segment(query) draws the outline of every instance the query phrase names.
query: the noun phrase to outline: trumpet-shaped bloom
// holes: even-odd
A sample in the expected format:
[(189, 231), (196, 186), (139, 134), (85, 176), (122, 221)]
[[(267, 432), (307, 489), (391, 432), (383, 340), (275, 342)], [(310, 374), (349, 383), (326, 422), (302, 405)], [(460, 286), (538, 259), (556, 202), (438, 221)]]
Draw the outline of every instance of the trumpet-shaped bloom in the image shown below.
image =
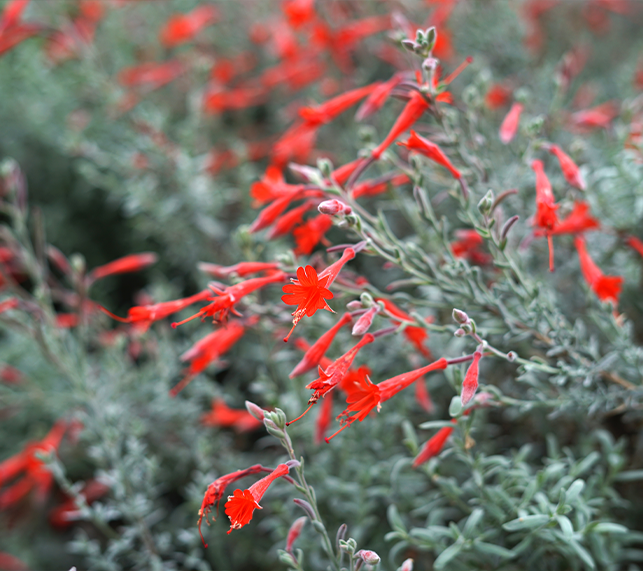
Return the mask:
[(243, 470), (238, 470), (220, 477), (210, 484), (207, 489), (199, 512), (198, 528), (204, 547), (207, 548), (201, 529), (202, 520), (205, 516), (207, 524), (210, 524), (207, 518), (213, 507), (218, 511), (220, 501), (228, 485), (242, 478), (268, 470), (257, 464)]
[(233, 409), (228, 406), (223, 399), (218, 398), (213, 401), (211, 410), (207, 413), (201, 416), (201, 423), (206, 426), (220, 427), (225, 428), (232, 428), (238, 432), (247, 432), (255, 430), (264, 424), (256, 418), (245, 409)]
[(474, 396), (478, 386), (479, 366), (479, 362), (482, 356), (481, 351), (476, 351), (474, 354), (473, 360), (467, 371), (462, 385), (461, 400), (463, 406), (469, 403)]
[(317, 244), (324, 239), (324, 236), (332, 226), (333, 222), (331, 217), (325, 214), (321, 214), (310, 219), (304, 224), (296, 228), (293, 233), (297, 246), (294, 252), (298, 255), (309, 255)]
[(106, 264), (93, 269), (88, 275), (88, 282), (91, 283), (108, 276), (139, 271), (153, 264), (157, 261), (158, 257), (155, 253), (147, 253), (133, 254), (118, 259)]
[(546, 146), (547, 150), (558, 159), (565, 180), (572, 186), (581, 190), (585, 190), (586, 185), (578, 167), (574, 162), (558, 145), (551, 144)]
[[(424, 344), (429, 336), (426, 330), (422, 327), (415, 325), (409, 325), (404, 328), (403, 334), (415, 347), (418, 351), (428, 359), (432, 358), (431, 352)], [(394, 323), (399, 325), (403, 322), (414, 322), (414, 319), (391, 301), (392, 300), (381, 298), (376, 298), (376, 302), (381, 302), (388, 313), (395, 318)]]
[(579, 256), (581, 271), (585, 279), (590, 287), (601, 301), (610, 301), (617, 305), (622, 286), (623, 277), (619, 276), (606, 276), (595, 263), (588, 254), (585, 241), (582, 236), (576, 236), (575, 243)]
[(245, 277), (252, 274), (262, 272), (272, 272), (279, 269), (279, 264), (276, 262), (241, 262), (231, 266), (226, 267), (215, 264), (207, 263), (199, 263), (198, 267), (200, 271), (207, 273), (219, 279), (225, 279), (234, 274), (240, 277)]
[(314, 107), (307, 107), (300, 109), (299, 114), (309, 126), (319, 126), (330, 122), (353, 105), (370, 94), (378, 87), (379, 83), (376, 83), (362, 87), (354, 89), (339, 95), (325, 102)]
[(444, 167), (449, 171), (454, 178), (460, 180), (461, 174), (453, 165), (449, 159), (438, 145), (425, 138), (418, 135), (415, 131), (411, 130), (409, 138), (406, 142), (398, 142), (398, 145), (404, 146), (410, 150), (418, 152)]
[(345, 325), (352, 322), (352, 318), (350, 313), (344, 313), (344, 315), (306, 351), (303, 357), (290, 374), (290, 378), (302, 375), (318, 365), (333, 341), (338, 331)]
[(442, 358), (422, 368), (402, 374), (374, 385), (366, 375), (360, 378), (350, 387), (346, 387), (348, 407), (338, 416), (342, 427), (330, 437), (326, 438), (327, 442), (336, 435), (357, 420), (361, 422), (375, 407), (379, 411), (382, 403), (388, 400), (402, 390), (406, 388), (431, 371), (447, 369), (448, 363), (446, 359)]
[(248, 489), (242, 490), (238, 489), (234, 491), (233, 495), (228, 497), (228, 500), (225, 505), (225, 513), (229, 517), (231, 524), (228, 534), (235, 529), (239, 529), (249, 523), (252, 518), (255, 509), (262, 509), (259, 502), (271, 484), (278, 478), (287, 475), (290, 468), (290, 464), (280, 464), (275, 470), (254, 484)]
[(551, 231), (558, 222), (557, 212), (558, 206), (555, 202), (550, 182), (545, 173), (542, 161), (538, 160), (534, 160), (531, 165), (536, 175), (536, 206), (537, 210), (534, 219), (534, 225), (546, 231), (548, 240), (550, 259), (550, 271), (554, 271), (554, 260), (553, 243), (551, 237)]
[(216, 22), (219, 16), (217, 8), (211, 4), (197, 7), (187, 14), (176, 14), (170, 17), (161, 31), (160, 36), (161, 43), (167, 47), (171, 48), (191, 40), (204, 28)]
[[(416, 468), (441, 452), (447, 440), (455, 428), (451, 426), (447, 426), (442, 428), (432, 437), (427, 441), (420, 452), (414, 460), (412, 466)], [(458, 423), (455, 418), (450, 421), (454, 424)]]
[(499, 135), (500, 139), (503, 144), (508, 144), (515, 136), (517, 132), (520, 120), (520, 117), (523, 110), (523, 105), (519, 103), (515, 102), (510, 109), (500, 126)]

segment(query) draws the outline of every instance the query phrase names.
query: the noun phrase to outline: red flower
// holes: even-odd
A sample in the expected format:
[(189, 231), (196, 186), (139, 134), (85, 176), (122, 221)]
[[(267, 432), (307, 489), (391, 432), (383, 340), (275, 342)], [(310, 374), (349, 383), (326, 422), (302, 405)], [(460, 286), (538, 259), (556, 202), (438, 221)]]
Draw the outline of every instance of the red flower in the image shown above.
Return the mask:
[(107, 264), (95, 268), (88, 274), (87, 279), (88, 284), (91, 284), (98, 280), (108, 276), (124, 273), (139, 271), (153, 264), (157, 261), (158, 257), (155, 253), (141, 253), (126, 256), (113, 261)]
[(579, 257), (581, 270), (585, 279), (590, 287), (601, 301), (610, 301), (617, 305), (621, 290), (623, 278), (619, 276), (605, 276), (602, 272), (590, 257), (587, 251), (585, 241), (582, 236), (576, 236), (575, 243)]
[(224, 493), (227, 486), (236, 481), (247, 476), (259, 473), (263, 471), (268, 471), (258, 464), (242, 470), (239, 470), (220, 477), (210, 484), (207, 489), (199, 512), (198, 528), (204, 547), (208, 548), (201, 531), (201, 526), (204, 516), (209, 525), (207, 517), (215, 504), (218, 513), (219, 503)]
[(290, 161), (301, 163), (307, 162), (315, 144), (318, 126), (305, 123), (297, 123), (287, 130), (275, 143), (273, 147), (272, 157), (274, 162), (277, 166), (282, 167)]
[(163, 45), (170, 48), (192, 40), (202, 29), (216, 22), (219, 16), (217, 8), (211, 4), (199, 6), (187, 14), (176, 14), (170, 17), (163, 28), (160, 33), (160, 40)]
[(485, 97), (485, 104), (489, 109), (494, 110), (507, 105), (511, 96), (511, 90), (501, 84), (494, 84), (489, 89)]
[(599, 128), (608, 129), (614, 118), (618, 116), (619, 112), (619, 108), (617, 103), (613, 101), (609, 101), (586, 110), (580, 111), (573, 114), (570, 119), (572, 125), (583, 131)]
[(355, 357), (362, 347), (373, 342), (375, 338), (372, 334), (368, 333), (361, 338), (358, 343), (343, 355), (336, 360), (324, 370), (321, 366), (318, 369), (320, 377), (309, 384), (306, 388), (314, 391), (308, 402), (311, 406), (333, 389), (341, 382), (351, 366)]
[(127, 318), (122, 318), (113, 314), (100, 305), (101, 310), (112, 318), (124, 323), (135, 324), (139, 330), (144, 331), (150, 326), (152, 322), (160, 320), (180, 311), (195, 303), (208, 299), (211, 295), (211, 291), (206, 289), (190, 297), (151, 305), (140, 306), (136, 306), (129, 309)]
[(396, 74), (387, 81), (376, 86), (359, 108), (356, 113), (355, 118), (357, 121), (361, 121), (377, 112), (384, 104), (388, 98), (391, 92), (402, 80), (402, 74)]
[[(442, 428), (432, 437), (425, 444), (420, 452), (414, 460), (412, 466), (416, 468), (441, 452), (447, 440), (454, 430), (454, 427), (447, 426)], [(451, 422), (455, 424), (457, 420), (452, 418)]]
[(27, 444), (23, 451), (7, 459), (0, 463), (0, 487), (8, 486), (0, 492), (0, 511), (16, 504), (34, 489), (39, 502), (43, 502), (53, 483), (53, 475), (45, 466), (44, 462), (36, 457), (37, 453), (47, 453), (58, 450), (65, 433), (70, 426), (68, 422), (58, 420), (48, 434), (40, 441)]
[(228, 406), (222, 398), (213, 399), (211, 411), (201, 416), (201, 423), (206, 426), (234, 428), (237, 432), (247, 432), (255, 430), (264, 424), (244, 409), (233, 409)]
[(565, 179), (570, 185), (581, 190), (585, 190), (586, 186), (578, 167), (568, 155), (562, 151), (562, 150), (558, 145), (550, 144), (545, 147), (551, 154), (556, 156), (558, 160)]
[(243, 490), (238, 489), (234, 491), (233, 495), (228, 497), (228, 500), (225, 505), (225, 513), (230, 518), (231, 525), (228, 535), (234, 529), (239, 529), (249, 523), (252, 518), (255, 509), (262, 509), (259, 502), (273, 481), (278, 478), (288, 474), (290, 467), (288, 464), (280, 464), (274, 471), (252, 485), (249, 489)]
[(304, 120), (307, 125), (316, 127), (331, 122), (340, 114), (371, 93), (378, 87), (379, 83), (376, 83), (348, 91), (314, 107), (305, 107), (299, 110), (299, 114)]
[(225, 279), (233, 274), (241, 277), (245, 277), (252, 274), (262, 272), (272, 272), (279, 269), (279, 264), (276, 262), (241, 262), (231, 266), (226, 267), (215, 264), (207, 263), (199, 263), (198, 267), (200, 271), (205, 272), (219, 279)]
[(318, 415), (315, 423), (314, 438), (314, 442), (316, 445), (320, 445), (324, 439), (326, 432), (332, 421), (333, 405), (332, 393), (326, 398), (322, 399), (322, 403), (319, 409)]
[(196, 376), (206, 369), (209, 365), (230, 349), (242, 337), (245, 332), (245, 327), (238, 321), (231, 321), (225, 326), (217, 329), (200, 340), (180, 357), (182, 361), (191, 361), (185, 376), (170, 392), (170, 396), (174, 397)]
[(503, 144), (508, 144), (516, 135), (518, 128), (521, 114), (523, 110), (523, 105), (515, 101), (510, 110), (504, 119), (500, 127), (499, 134), (500, 139)]
[(479, 362), (482, 356), (481, 351), (475, 351), (473, 361), (469, 367), (462, 385), (461, 400), (463, 406), (469, 403), (474, 396), (478, 386), (479, 366)]
[[(428, 359), (432, 358), (431, 351), (423, 344), (429, 337), (425, 328), (415, 325), (409, 325), (405, 327), (403, 334), (416, 348), (421, 353)], [(399, 324), (402, 322), (415, 322), (412, 317), (394, 304), (391, 300), (382, 298), (376, 298), (375, 301), (383, 303), (385, 309), (389, 314), (397, 319), (394, 323)]]
[(553, 243), (551, 237), (551, 231), (558, 222), (558, 218), (556, 212), (558, 208), (553, 195), (551, 185), (544, 171), (544, 167), (542, 161), (538, 160), (534, 160), (531, 165), (536, 175), (536, 205), (537, 211), (534, 220), (535, 225), (546, 231), (548, 240), (550, 259), (550, 271), (554, 271), (554, 260)]
[(355, 185), (351, 191), (351, 195), (353, 198), (357, 198), (365, 196), (368, 197), (376, 196), (385, 192), (392, 186), (394, 187), (409, 183), (410, 179), (405, 173), (389, 173), (375, 179), (363, 181)]
[(282, 296), (282, 301), (288, 305), (297, 305), (297, 309), (292, 313), (293, 317), (293, 326), (284, 341), (287, 341), (297, 324), (304, 315), (310, 317), (314, 315), (318, 309), (325, 309), (330, 312), (334, 312), (327, 304), (326, 300), (334, 297), (332, 293), (326, 287), (329, 277), (319, 278), (315, 269), (311, 265), (304, 268), (300, 266), (297, 270), (297, 279), (291, 279), (292, 283), (283, 286), (282, 290), (286, 295)]
[(287, 209), (291, 202), (298, 199), (303, 191), (303, 187), (298, 187), (288, 194), (286, 194), (273, 201), (270, 205), (263, 209), (250, 227), (249, 232), (256, 232), (265, 228), (273, 224), (280, 215)]
[(198, 317), (203, 320), (207, 317), (212, 317), (214, 321), (225, 321), (230, 311), (238, 315), (233, 306), (242, 298), (251, 293), (272, 283), (284, 281), (286, 274), (282, 272), (276, 272), (268, 276), (256, 278), (252, 278), (228, 287), (224, 290), (220, 290), (211, 285), (210, 288), (219, 297), (208, 297), (213, 302), (208, 305), (192, 316), (178, 323), (172, 323), (172, 327), (174, 328)]
[(299, 206), (290, 210), (276, 219), (273, 227), (270, 231), (267, 236), (269, 240), (274, 239), (289, 233), (299, 224), (303, 224), (303, 215), (314, 206), (314, 201), (308, 200)]
[(479, 249), (483, 244), (484, 240), (476, 230), (472, 229), (461, 229), (454, 232), (459, 239), (451, 244), (451, 250), (454, 256), (460, 258), (465, 258), (471, 263), (478, 265), (484, 265), (491, 262), (492, 257)]
[(572, 212), (564, 219), (556, 223), (552, 230), (549, 232), (551, 235), (580, 233), (585, 231), (598, 229), (600, 226), (600, 222), (589, 214), (589, 204), (578, 200), (574, 205)]
[(360, 164), (362, 160), (358, 158), (336, 169), (332, 173), (331, 178), (335, 180), (339, 185), (343, 185), (349, 178), (353, 172)]
[(296, 228), (293, 233), (297, 246), (295, 250), (295, 255), (309, 255), (317, 244), (324, 239), (324, 236), (332, 226), (333, 222), (330, 216), (323, 214), (310, 219), (304, 224)]
[(119, 82), (125, 87), (146, 86), (150, 89), (156, 89), (174, 80), (184, 72), (184, 65), (178, 60), (169, 60), (165, 62), (149, 62), (130, 67), (123, 68), (120, 72), (118, 78)]
[(434, 161), (446, 168), (454, 178), (459, 180), (461, 176), (460, 172), (456, 169), (444, 153), (440, 147), (427, 139), (418, 135), (415, 131), (411, 130), (409, 138), (406, 142), (398, 142), (398, 145), (404, 146), (410, 150), (416, 151)]
[(350, 313), (344, 313), (340, 320), (336, 323), (313, 344), (305, 353), (303, 357), (290, 374), (289, 377), (292, 378), (299, 376), (318, 366), (335, 337), (338, 331), (345, 325), (352, 322), (352, 318)]
[(348, 395), (347, 400), (348, 407), (338, 416), (342, 427), (330, 437), (326, 438), (327, 442), (351, 424), (356, 420), (361, 422), (375, 407), (379, 411), (382, 403), (388, 400), (402, 390), (406, 388), (429, 372), (448, 367), (447, 359), (442, 358), (426, 366), (409, 372), (398, 375), (375, 385), (370, 380), (366, 375), (358, 379), (352, 387), (346, 387)]
[(633, 236), (629, 236), (626, 241), (629, 246), (635, 250), (643, 257), (643, 241)]
[(268, 92), (263, 86), (257, 85), (250, 85), (233, 89), (226, 90), (217, 85), (211, 85), (205, 92), (203, 98), (203, 108), (205, 112), (214, 113), (220, 113), (227, 110), (236, 110), (256, 106), (261, 104), (268, 98)]
[(250, 192), (251, 197), (260, 203), (270, 202), (279, 198), (285, 195), (291, 195), (295, 190), (299, 189), (301, 185), (292, 185), (285, 182), (281, 169), (272, 165), (267, 168), (265, 173), (261, 180), (252, 184)]
[(285, 0), (282, 4), (282, 10), (292, 28), (299, 28), (314, 19), (316, 15), (314, 7), (314, 0)]
[(294, 521), (289, 530), (287, 536), (286, 547), (286, 551), (292, 554), (294, 543), (300, 535), (302, 529), (308, 518), (306, 516), (302, 516)]
[(402, 112), (398, 117), (392, 127), (385, 139), (372, 151), (371, 156), (375, 160), (379, 159), (383, 152), (403, 133), (411, 127), (418, 121), (425, 111), (429, 109), (430, 105), (422, 94), (414, 90), (411, 95)]

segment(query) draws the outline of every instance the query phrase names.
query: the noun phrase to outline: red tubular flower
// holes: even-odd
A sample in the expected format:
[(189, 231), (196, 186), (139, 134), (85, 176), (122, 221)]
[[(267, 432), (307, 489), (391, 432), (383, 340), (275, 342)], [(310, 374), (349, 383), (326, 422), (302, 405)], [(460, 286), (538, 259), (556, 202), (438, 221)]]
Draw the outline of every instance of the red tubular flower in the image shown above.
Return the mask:
[(314, 438), (314, 443), (319, 446), (324, 440), (328, 428), (332, 422), (333, 404), (332, 394), (326, 398), (322, 399), (322, 403), (319, 409), (318, 415), (315, 423)]
[(207, 489), (199, 512), (198, 528), (204, 547), (207, 548), (201, 529), (202, 520), (205, 517), (209, 526), (208, 515), (215, 505), (218, 513), (219, 503), (224, 493), (227, 486), (236, 481), (249, 475), (260, 473), (266, 470), (261, 465), (257, 464), (243, 470), (239, 470), (220, 477), (210, 484)]
[(568, 155), (557, 145), (553, 144), (549, 144), (545, 148), (558, 159), (565, 180), (572, 186), (581, 190), (585, 190), (586, 186), (578, 167)]
[(9, 0), (5, 5), (0, 18), (0, 35), (2, 35), (5, 31), (17, 25), (21, 18), (23, 13), (30, 1), (31, 0)]
[(267, 236), (269, 240), (274, 239), (289, 233), (299, 224), (303, 225), (303, 215), (314, 206), (314, 201), (308, 200), (299, 206), (292, 209), (275, 220), (273, 228), (269, 232)]
[(410, 179), (405, 173), (392, 173), (370, 180), (363, 181), (355, 185), (351, 191), (351, 195), (353, 198), (370, 197), (376, 196), (385, 192), (392, 186), (394, 187), (409, 183)]
[(139, 271), (155, 263), (158, 258), (157, 254), (148, 252), (146, 253), (134, 254), (123, 257), (106, 264), (93, 269), (88, 275), (87, 280), (89, 285), (98, 280), (108, 276)]
[(298, 199), (303, 191), (303, 187), (298, 187), (290, 193), (282, 196), (263, 209), (250, 227), (249, 231), (252, 233), (259, 231), (274, 223), (279, 216), (287, 209), (291, 202)]
[(333, 224), (332, 218), (326, 214), (321, 214), (309, 220), (303, 225), (296, 228), (293, 233), (297, 246), (295, 250), (295, 255), (308, 255), (312, 252), (314, 248), (324, 237)]
[(242, 337), (245, 332), (245, 328), (239, 321), (231, 321), (225, 326), (217, 329), (200, 340), (180, 357), (182, 361), (191, 361), (183, 379), (174, 387), (170, 390), (170, 396), (174, 397), (189, 384), (192, 380), (212, 363), (229, 350)]
[(460, 258), (465, 258), (471, 263), (478, 265), (484, 265), (491, 262), (492, 256), (478, 249), (483, 245), (484, 241), (477, 231), (472, 229), (461, 229), (454, 232), (459, 239), (451, 244), (451, 250), (454, 256)]
[(402, 74), (396, 74), (387, 81), (376, 86), (356, 112), (355, 119), (360, 122), (380, 110), (388, 98), (391, 92), (402, 80)]
[(23, 24), (18, 24), (4, 30), (0, 35), (0, 56), (12, 49), (17, 45), (41, 32), (44, 28), (40, 25), (27, 23)]
[[(454, 430), (454, 427), (448, 426), (442, 428), (432, 437), (428, 440), (414, 460), (412, 466), (416, 468), (441, 452), (447, 440)], [(450, 421), (454, 424), (458, 423), (455, 418)]]
[[(318, 370), (320, 377), (306, 386), (306, 388), (315, 391), (308, 401), (311, 406), (333, 389), (342, 381), (357, 354), (364, 346), (373, 342), (375, 338), (372, 334), (368, 333), (359, 340), (356, 345), (336, 360), (324, 370), (320, 366)], [(302, 417), (303, 413), (297, 420)], [(291, 421), (290, 424), (295, 421)]]
[(272, 150), (272, 158), (276, 166), (283, 167), (291, 160), (300, 163), (306, 163), (314, 147), (318, 128), (318, 126), (305, 123), (298, 123), (289, 128), (275, 143)]
[(283, 196), (292, 194), (296, 190), (300, 188), (300, 185), (292, 185), (285, 182), (281, 169), (272, 165), (267, 168), (265, 173), (261, 180), (256, 182), (251, 185), (250, 194), (253, 199), (260, 203), (270, 202)]
[(348, 91), (314, 107), (305, 107), (299, 110), (300, 115), (307, 125), (316, 127), (330, 122), (353, 105), (373, 92), (378, 87), (379, 83), (375, 83), (366, 86)]
[(514, 138), (517, 132), (520, 120), (520, 117), (523, 110), (523, 105), (515, 101), (501, 124), (499, 131), (499, 136), (502, 143), (507, 144)]
[(544, 171), (544, 167), (542, 161), (538, 160), (534, 160), (531, 165), (536, 175), (536, 206), (537, 210), (533, 224), (546, 231), (548, 241), (550, 260), (549, 266), (550, 271), (554, 271), (554, 259), (553, 242), (551, 236), (551, 231), (559, 221), (556, 212), (558, 208), (553, 195), (551, 185)]
[(636, 251), (643, 257), (643, 241), (633, 236), (631, 236), (627, 238), (626, 242), (630, 247)]
[(290, 468), (288, 464), (280, 464), (274, 471), (252, 485), (249, 489), (243, 490), (238, 489), (234, 491), (233, 495), (228, 497), (228, 500), (225, 505), (225, 513), (229, 517), (231, 524), (228, 534), (235, 529), (239, 529), (249, 523), (252, 518), (255, 509), (262, 509), (259, 502), (273, 481), (278, 478), (287, 475)]
[(613, 119), (617, 117), (619, 113), (618, 104), (613, 101), (609, 101), (589, 109), (580, 111), (573, 114), (570, 119), (572, 125), (583, 131), (599, 128), (608, 129)]
[(264, 424), (252, 415), (245, 409), (233, 409), (228, 406), (222, 398), (213, 399), (211, 411), (201, 416), (201, 425), (226, 428), (232, 428), (238, 432), (249, 432), (257, 429)]
[(252, 274), (262, 272), (272, 272), (279, 269), (279, 264), (276, 262), (241, 262), (234, 265), (226, 267), (215, 264), (207, 263), (198, 263), (199, 270), (219, 279), (225, 279), (234, 274), (240, 277), (245, 277)]
[(36, 454), (47, 453), (58, 450), (65, 433), (70, 426), (69, 422), (58, 420), (50, 431), (41, 441), (29, 443), (21, 452), (0, 463), (0, 488), (9, 485), (0, 492), (0, 511), (19, 503), (30, 491), (35, 490), (39, 502), (43, 502), (53, 482), (53, 475), (47, 470), (43, 461), (37, 458)]
[[(404, 328), (403, 334), (416, 348), (421, 353), (428, 359), (432, 358), (431, 351), (423, 344), (428, 338), (428, 334), (425, 328), (414, 325), (410, 325)], [(407, 313), (394, 304), (391, 300), (383, 298), (376, 298), (375, 301), (383, 303), (386, 311), (397, 320), (393, 322), (398, 325), (402, 322), (414, 322), (413, 318)]]
[(360, 336), (365, 334), (370, 328), (372, 324), (373, 320), (375, 316), (380, 310), (380, 306), (376, 304), (367, 310), (364, 314), (360, 316), (358, 320), (353, 327), (351, 334), (354, 336)]
[(415, 382), (415, 395), (416, 399), (422, 408), (427, 412), (432, 412), (434, 408), (430, 395), (428, 391), (423, 376)]
[(353, 172), (362, 161), (361, 159), (357, 159), (338, 168), (333, 171), (331, 176), (339, 185), (343, 185), (349, 178)]
[(549, 233), (550, 235), (567, 234), (575, 234), (590, 230), (594, 230), (600, 228), (600, 222), (589, 214), (589, 204), (577, 200), (571, 213), (564, 219), (557, 223)]
[(207, 317), (212, 317), (214, 321), (225, 321), (229, 312), (238, 313), (234, 310), (234, 306), (239, 300), (247, 295), (272, 283), (280, 282), (285, 280), (286, 274), (282, 272), (276, 272), (268, 276), (256, 278), (252, 278), (221, 290), (210, 285), (210, 289), (220, 297), (209, 297), (209, 299), (214, 301), (192, 316), (178, 323), (172, 323), (172, 327), (174, 328), (198, 317), (203, 320)]
[(146, 86), (152, 89), (156, 89), (174, 80), (184, 72), (184, 66), (180, 60), (169, 60), (165, 62), (149, 62), (130, 67), (123, 68), (120, 72), (118, 78), (119, 83), (125, 87)]
[(384, 151), (403, 133), (413, 126), (414, 123), (418, 121), (425, 111), (429, 109), (429, 104), (425, 98), (418, 92), (414, 90), (411, 95), (402, 112), (398, 117), (385, 139), (372, 151), (371, 156), (374, 160), (378, 160)]
[(463, 406), (469, 403), (474, 396), (478, 386), (479, 366), (479, 362), (482, 356), (481, 351), (476, 351), (474, 354), (473, 360), (468, 369), (462, 385), (461, 400)]
[(282, 290), (286, 295), (282, 296), (282, 301), (288, 305), (297, 305), (297, 309), (292, 313), (293, 319), (293, 326), (283, 341), (287, 341), (297, 324), (304, 315), (310, 317), (315, 314), (318, 309), (325, 309), (330, 312), (334, 312), (327, 304), (326, 300), (334, 297), (332, 293), (326, 287), (328, 283), (328, 277), (319, 278), (315, 269), (311, 266), (297, 268), (297, 279), (291, 279), (292, 283), (283, 286)]
[(342, 317), (307, 350), (299, 363), (295, 367), (288, 377), (293, 378), (299, 376), (318, 366), (334, 339), (338, 331), (345, 325), (352, 322), (352, 318), (350, 313), (344, 313)]
[(265, 102), (268, 96), (268, 92), (263, 86), (257, 85), (249, 85), (228, 90), (223, 89), (218, 85), (211, 85), (205, 92), (203, 98), (203, 108), (205, 112), (212, 113), (221, 113), (227, 110), (237, 110), (260, 105)]
[(345, 248), (340, 259), (329, 266), (318, 275), (320, 279), (328, 276), (329, 279), (327, 283), (327, 287), (330, 287), (345, 264), (349, 261), (355, 258), (356, 251), (353, 247)]
[(356, 420), (361, 422), (375, 407), (379, 411), (382, 403), (388, 400), (402, 390), (406, 388), (431, 371), (447, 369), (448, 363), (446, 359), (442, 358), (422, 368), (398, 375), (390, 379), (380, 382), (375, 386), (365, 374), (361, 379), (351, 387), (346, 388), (348, 394), (347, 399), (348, 406), (338, 417), (342, 427), (330, 437), (326, 438), (326, 443)]
[(444, 153), (440, 147), (427, 139), (418, 135), (415, 131), (411, 130), (409, 138), (406, 142), (398, 142), (398, 144), (414, 151), (418, 152), (444, 167), (448, 170), (455, 179), (459, 180), (461, 176), (460, 172), (456, 169)]
[(191, 40), (204, 28), (212, 24), (218, 20), (219, 16), (218, 8), (211, 4), (205, 4), (197, 7), (187, 14), (176, 14), (170, 17), (161, 31), (159, 35), (161, 43), (166, 47), (171, 48)]
[(585, 241), (582, 236), (575, 236), (575, 244), (579, 257), (581, 270), (585, 279), (590, 287), (601, 301), (612, 301), (616, 306), (621, 292), (623, 277), (617, 276), (605, 276), (588, 254)]
[(511, 96), (511, 90), (501, 84), (494, 84), (489, 89), (485, 97), (485, 104), (489, 109), (494, 110), (504, 106), (508, 104)]
[(127, 318), (122, 318), (113, 314), (100, 305), (101, 310), (112, 318), (124, 323), (135, 324), (140, 330), (145, 331), (150, 326), (152, 322), (165, 318), (186, 308), (191, 305), (210, 298), (211, 296), (211, 291), (207, 289), (192, 296), (177, 300), (150, 305), (140, 306), (136, 306), (129, 309)]

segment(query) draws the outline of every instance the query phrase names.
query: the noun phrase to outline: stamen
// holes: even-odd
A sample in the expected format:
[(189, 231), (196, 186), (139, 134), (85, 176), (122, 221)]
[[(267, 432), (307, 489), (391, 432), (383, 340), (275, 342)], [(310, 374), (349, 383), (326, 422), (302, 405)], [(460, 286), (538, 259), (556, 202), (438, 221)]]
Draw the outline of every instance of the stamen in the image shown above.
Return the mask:
[(108, 310), (102, 306), (99, 305), (100, 310), (112, 318), (120, 322), (125, 323), (131, 323), (131, 318), (123, 318), (116, 315), (112, 313)]
[(291, 421), (287, 422), (286, 421), (286, 426), (289, 426), (295, 422), (299, 420), (304, 416), (305, 416), (308, 411), (310, 410), (315, 403), (316, 401), (312, 403), (311, 403), (307, 409), (298, 417)]
[(447, 85), (453, 81), (466, 67), (473, 62), (473, 56), (468, 56), (456, 69), (448, 76), (441, 82), (445, 85)]

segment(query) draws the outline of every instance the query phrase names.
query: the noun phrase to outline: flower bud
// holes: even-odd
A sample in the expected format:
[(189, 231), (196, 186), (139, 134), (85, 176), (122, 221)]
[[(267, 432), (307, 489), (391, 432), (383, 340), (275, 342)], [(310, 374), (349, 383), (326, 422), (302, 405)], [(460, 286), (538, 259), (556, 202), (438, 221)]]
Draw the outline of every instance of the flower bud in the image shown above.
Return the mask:
[(411, 558), (407, 558), (397, 570), (398, 571), (413, 571), (413, 564), (414, 560)]
[(462, 385), (461, 400), (462, 406), (467, 405), (473, 398), (478, 388), (479, 362), (482, 354), (479, 350), (474, 353), (473, 363), (469, 366)]
[(336, 536), (336, 541), (338, 552), (339, 550), (339, 542), (344, 539), (345, 536), (347, 532), (347, 524), (343, 522), (338, 529)]
[(514, 362), (517, 357), (517, 354), (513, 351), (509, 351), (511, 352), (507, 353), (507, 358), (509, 362)]
[(286, 552), (292, 552), (293, 547), (294, 543), (299, 536), (303, 527), (306, 522), (308, 518), (306, 516), (302, 516), (295, 520), (288, 531), (286, 545)]
[(362, 309), (363, 306), (361, 301), (357, 300), (353, 300), (346, 305), (346, 308), (351, 311), (355, 311), (361, 309)]
[(376, 304), (371, 307), (366, 313), (361, 316), (355, 324), (352, 330), (352, 336), (362, 336), (368, 331), (372, 324), (373, 320), (375, 316), (380, 310), (380, 306)]
[(328, 215), (340, 215), (338, 214), (346, 215), (351, 214), (352, 210), (351, 207), (336, 199), (326, 200), (319, 204), (318, 209), (320, 213)]
[(484, 216), (490, 212), (494, 202), (494, 195), (492, 190), (490, 189), (485, 195), (478, 203), (478, 209)]
[(408, 39), (404, 39), (401, 43), (404, 48), (411, 52), (415, 52), (416, 50), (419, 46), (415, 41)]
[(351, 538), (347, 539), (349, 540), (343, 541), (345, 540), (340, 540), (339, 542), (341, 551), (347, 552), (348, 553), (352, 555), (354, 553), (357, 546), (355, 539)]
[(264, 422), (264, 412), (259, 406), (254, 403), (250, 401), (246, 400), (245, 405), (248, 412), (255, 418), (260, 421)]
[(312, 507), (308, 502), (304, 500), (299, 498), (294, 498), (293, 502), (304, 510), (308, 515), (312, 522), (316, 520), (315, 512)]
[(470, 319), (469, 317), (464, 311), (454, 308), (452, 312), (452, 318), (458, 323), (462, 325), (469, 323)]
[(378, 554), (373, 551), (369, 550), (359, 550), (355, 555), (358, 556), (367, 564), (372, 565), (376, 565), (380, 562), (380, 558)]
[(320, 158), (317, 162), (317, 166), (321, 173), (324, 178), (328, 179), (332, 176), (333, 166), (330, 160), (326, 158)]
[(454, 337), (455, 336), (459, 338), (463, 337), (467, 334), (466, 333), (462, 328), (458, 328), (454, 333)]

